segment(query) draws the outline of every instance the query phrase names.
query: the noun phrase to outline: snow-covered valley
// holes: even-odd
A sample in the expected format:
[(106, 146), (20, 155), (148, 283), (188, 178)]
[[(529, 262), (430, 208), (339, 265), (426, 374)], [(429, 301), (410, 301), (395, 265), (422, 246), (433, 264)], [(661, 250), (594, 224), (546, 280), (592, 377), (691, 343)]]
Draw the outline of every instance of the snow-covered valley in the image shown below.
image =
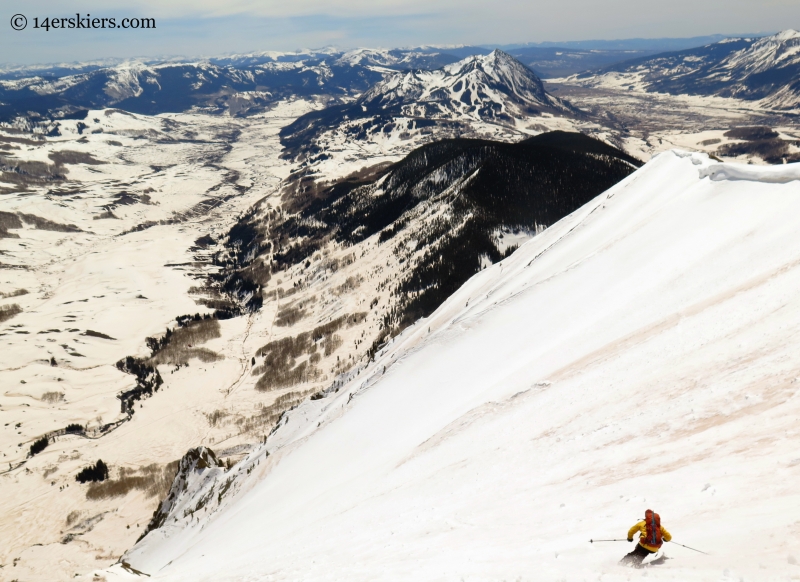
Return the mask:
[[(165, 486), (154, 483), (167, 465), (199, 442), (222, 441), (232, 433), (221, 425), (212, 426), (206, 417), (221, 407), (221, 400), (249, 366), (242, 352), (249, 326), (246, 317), (221, 321), (220, 338), (205, 346), (226, 353), (227, 359), (172, 370), (150, 406), (137, 405), (133, 423), (122, 411), (118, 395), (132, 386), (132, 377), (114, 366), (122, 357), (147, 353), (144, 339), (175, 325), (175, 316), (211, 311), (196, 301), (203, 298), (203, 279), (216, 269), (196, 240), (204, 235), (219, 236), (255, 201), (276, 191), (288, 171), (279, 158), (278, 129), (310, 107), (306, 102), (293, 102), (247, 124), (206, 116), (178, 115), (155, 119), (108, 110), (90, 113), (104, 132), (79, 134), (62, 123), (63, 138), (20, 143), (14, 159), (51, 161), (50, 152), (80, 153), (76, 164), (68, 164), (67, 180), (53, 185), (30, 183), (30, 193), (5, 193), (1, 204), (6, 216), (35, 216), (53, 223), (74, 225), (79, 232), (44, 230), (20, 221), (22, 228), (10, 228), (2, 242), (0, 285), (3, 307), (14, 306), (20, 312), (2, 322), (0, 360), (3, 470), (0, 480), (4, 518), (0, 523), (3, 546), (1, 562), (21, 579), (62, 580), (93, 567), (96, 560), (113, 560), (137, 539)], [(99, 459), (111, 463), (113, 475), (150, 466), (149, 476), (121, 504), (119, 495), (89, 501), (74, 477), (80, 468)], [(58, 434), (43, 452), (27, 460), (32, 441), (74, 423), (86, 429), (85, 435)], [(277, 395), (252, 401), (252, 394), (242, 391), (239, 405), (251, 411), (257, 403), (268, 405)]]

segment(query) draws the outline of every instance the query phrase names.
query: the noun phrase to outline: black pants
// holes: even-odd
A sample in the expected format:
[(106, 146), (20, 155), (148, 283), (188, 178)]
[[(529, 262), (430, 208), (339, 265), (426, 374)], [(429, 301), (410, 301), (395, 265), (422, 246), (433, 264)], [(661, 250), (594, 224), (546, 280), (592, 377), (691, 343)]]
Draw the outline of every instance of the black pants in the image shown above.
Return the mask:
[(639, 544), (637, 544), (635, 550), (623, 557), (620, 563), (625, 565), (640, 566), (645, 558), (650, 555), (656, 553), (646, 548)]

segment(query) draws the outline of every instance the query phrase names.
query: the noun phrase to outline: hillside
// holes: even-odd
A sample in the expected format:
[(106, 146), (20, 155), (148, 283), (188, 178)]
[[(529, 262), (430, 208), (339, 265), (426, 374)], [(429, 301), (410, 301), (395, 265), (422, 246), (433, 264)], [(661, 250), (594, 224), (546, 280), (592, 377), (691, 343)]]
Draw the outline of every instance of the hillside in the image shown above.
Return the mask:
[[(285, 416), (264, 444), (231, 469), (198, 469), (179, 509), (124, 556), (125, 563), (157, 580), (330, 580), (461, 579), (628, 580), (633, 573), (616, 565), (628, 544), (589, 544), (588, 539), (621, 537), (646, 508), (657, 509), (677, 542), (705, 550), (707, 556), (667, 543), (668, 562), (642, 573), (655, 580), (785, 579), (797, 574), (797, 551), (790, 533), (798, 519), (796, 441), (798, 358), (800, 243), (794, 218), (800, 210), (797, 166), (764, 168), (718, 164), (701, 155), (670, 151), (540, 234), (502, 262), (476, 275), (426, 320), (421, 321), (379, 352), (377, 361), (355, 379), (326, 391)], [(140, 579), (118, 567), (101, 574), (111, 581)]]
[[(390, 330), (401, 329), (433, 311), (475, 273), (513, 252), (519, 245), (629, 175), (641, 162), (598, 140), (577, 133), (549, 132), (515, 143), (468, 139), (442, 140), (420, 147), (392, 166), (323, 186), (297, 179), (285, 192), (284, 214), (276, 217), (271, 209), (260, 204), (231, 231), (228, 241), (237, 249), (226, 264), (231, 277), (222, 284), (243, 297), (268, 281), (265, 270), (277, 274), (307, 262), (310, 268), (315, 256), (339, 245), (365, 249), (360, 253), (389, 252), (398, 264), (378, 286), (390, 290), (388, 302), (375, 300), (382, 323), (382, 332), (375, 340), (377, 345)], [(251, 296), (250, 303), (260, 307), (265, 292)]]
[(712, 95), (753, 101), (762, 99), (764, 106), (780, 109), (794, 109), (800, 106), (800, 33), (792, 29), (774, 35), (755, 39), (728, 39), (701, 47), (631, 60), (594, 71), (579, 74), (576, 78), (587, 84), (598, 86), (627, 86), (632, 89), (673, 94)]

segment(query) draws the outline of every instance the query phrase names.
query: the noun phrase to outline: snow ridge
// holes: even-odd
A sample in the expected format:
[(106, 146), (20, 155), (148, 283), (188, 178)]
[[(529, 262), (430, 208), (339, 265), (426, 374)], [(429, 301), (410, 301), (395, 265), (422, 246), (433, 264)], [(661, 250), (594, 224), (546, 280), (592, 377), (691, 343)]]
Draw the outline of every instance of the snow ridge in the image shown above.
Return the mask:
[(725, 163), (727, 164), (714, 164), (700, 169), (700, 178), (709, 177), (712, 181), (739, 180), (765, 183), (784, 184), (800, 180), (800, 163), (787, 164), (774, 166), (759, 166)]

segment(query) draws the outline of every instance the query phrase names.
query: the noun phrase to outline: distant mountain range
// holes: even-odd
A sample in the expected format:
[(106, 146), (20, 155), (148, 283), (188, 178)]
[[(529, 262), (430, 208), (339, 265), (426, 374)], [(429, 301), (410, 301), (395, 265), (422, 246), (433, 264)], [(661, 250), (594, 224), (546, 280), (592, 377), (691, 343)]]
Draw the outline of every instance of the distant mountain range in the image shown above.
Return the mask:
[(715, 34), (711, 35), (681, 38), (666, 37), (662, 38), (639, 38), (608, 40), (556, 41), (502, 45), (496, 47), (513, 54), (518, 50), (532, 48), (557, 48), (590, 51), (644, 51), (661, 52), (682, 50), (715, 43), (733, 37), (759, 38), (765, 34), (751, 34), (731, 35)]
[[(193, 110), (238, 115), (257, 113), (279, 100), (291, 97), (320, 98), (336, 103), (348, 101), (397, 72), (437, 70), (467, 58), (490, 55), (493, 49), (477, 46), (345, 50), (329, 49), (288, 53), (270, 51), (210, 58), (200, 60), (178, 58), (129, 61), (110, 59), (90, 62), (35, 66), (7, 66), (0, 69), (0, 122), (7, 122), (17, 117), (54, 119), (78, 116), (85, 110), (114, 107), (137, 113), (152, 114)], [(717, 43), (666, 55), (652, 56), (665, 47), (686, 47), (708, 38), (617, 41), (588, 41), (515, 46), (503, 53), (514, 57), (541, 77), (565, 76), (589, 70), (628, 72), (657, 62), (656, 71), (645, 80), (661, 91), (661, 70), (674, 70), (678, 76), (682, 67), (714, 62), (734, 51), (779, 38), (775, 36), (764, 39), (742, 39)], [(436, 82), (405, 77), (413, 84)], [(791, 38), (780, 40), (786, 45)]]
[[(392, 50), (360, 49), (344, 52), (329, 50), (292, 53), (264, 52), (194, 61), (118, 62), (114, 60), (40, 67), (13, 67), (0, 70), (0, 122), (7, 122), (17, 117), (56, 119), (80, 116), (88, 109), (117, 108), (136, 113), (149, 114), (195, 110), (211, 113), (246, 115), (259, 112), (279, 100), (293, 97), (326, 99), (335, 104), (350, 101), (384, 79), (389, 83), (399, 81), (395, 73), (410, 72), (401, 82), (416, 86), (421, 96), (425, 86), (439, 83), (434, 77), (459, 75), (458, 70), (433, 73), (431, 78), (421, 78), (418, 72), (438, 70), (467, 58), (490, 55), (491, 50), (479, 47), (457, 47), (448, 52), (431, 48)], [(566, 74), (606, 64), (641, 54), (600, 53), (585, 51), (565, 51), (521, 49), (520, 54), (531, 66), (550, 75)], [(541, 100), (543, 89), (536, 87), (531, 89)], [(375, 90), (387, 90), (385, 85)]]
[(658, 50), (613, 50), (577, 49), (558, 47), (527, 47), (508, 50), (508, 54), (512, 55), (534, 71), (540, 78), (551, 78), (564, 77), (580, 72), (602, 68), (625, 61), (657, 54)]
[(611, 84), (649, 91), (674, 94), (713, 95), (750, 100), (763, 100), (766, 106), (782, 109), (790, 109), (800, 106), (800, 32), (788, 30), (771, 36), (760, 38), (729, 39), (701, 47), (632, 60), (595, 71), (577, 75), (575, 79), (593, 85)]
[[(362, 48), (345, 51), (331, 48), (290, 52), (274, 51), (266, 51), (200, 58), (184, 57), (155, 58), (149, 59), (128, 59), (112, 58), (83, 62), (33, 65), (10, 65), (0, 66), (0, 80), (9, 80), (38, 77), (49, 80), (137, 63), (156, 68), (169, 66), (206, 63), (222, 67), (246, 68), (261, 65), (273, 65), (279, 63), (310, 63), (323, 61), (338, 66), (351, 65), (372, 65), (401, 70), (407, 68), (436, 68), (479, 52), (488, 52), (492, 50), (478, 47), (467, 47), (455, 48), (450, 52), (432, 47), (424, 47), (416, 49), (382, 49)], [(467, 51), (466, 55), (459, 56), (459, 50)]]
[(281, 99), (296, 97), (352, 98), (382, 79), (386, 73), (413, 68), (436, 68), (458, 60), (455, 56), (428, 51), (359, 49), (347, 52), (263, 53), (212, 59), (199, 62), (121, 63), (105, 66), (101, 63), (72, 67), (66, 65), (39, 69), (9, 69), (0, 74), (0, 122), (19, 116), (36, 116), (52, 118), (79, 115), (85, 110), (113, 107), (136, 113), (154, 114), (195, 109), (211, 113), (227, 112), (234, 115), (254, 113)]

